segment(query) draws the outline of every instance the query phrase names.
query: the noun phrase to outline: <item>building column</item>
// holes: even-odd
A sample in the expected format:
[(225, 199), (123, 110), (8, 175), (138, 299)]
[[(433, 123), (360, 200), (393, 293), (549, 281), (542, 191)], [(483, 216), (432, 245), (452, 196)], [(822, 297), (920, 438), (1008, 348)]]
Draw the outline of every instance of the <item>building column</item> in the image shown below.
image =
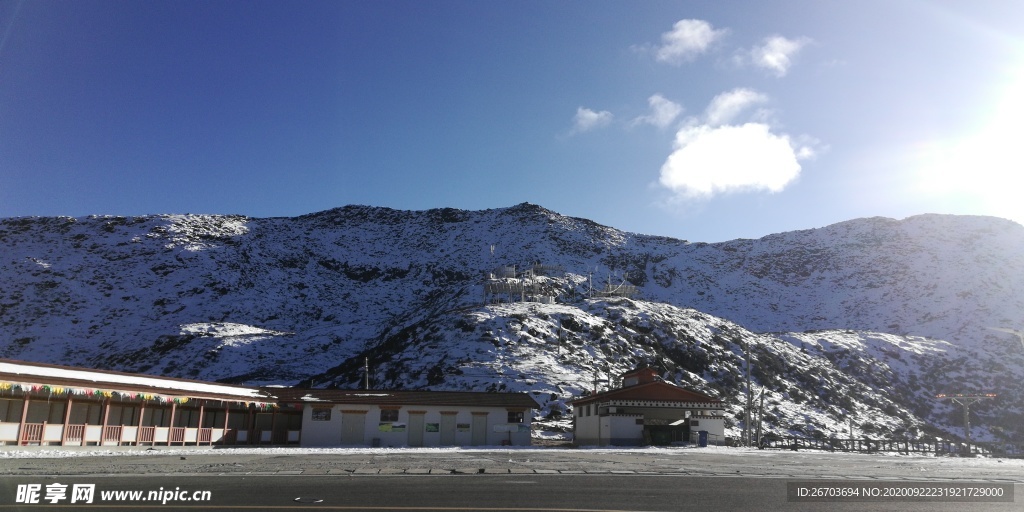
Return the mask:
[(66, 403), (66, 408), (64, 416), (63, 427), (60, 446), (64, 446), (65, 445), (69, 427), (70, 416), (73, 403), (73, 400), (69, 394)]
[(270, 444), (274, 445), (276, 430), (276, 422), (277, 412), (276, 408), (272, 410), (271, 432)]
[(141, 433), (143, 426), (143, 422), (146, 402), (144, 398), (140, 402), (140, 407), (138, 415), (135, 443), (137, 447), (140, 443), (140, 439)]
[(200, 443), (200, 434), (203, 428), (204, 410), (204, 401), (200, 401), (200, 405), (198, 422), (197, 427), (197, 439), (196, 444), (199, 445)]
[(247, 431), (247, 444), (253, 444), (254, 430), (254, 409), (250, 405), (248, 412), (246, 423)]
[(110, 398), (105, 398), (103, 404), (103, 410), (102, 421), (101, 434), (100, 439), (98, 445), (103, 446), (105, 441), (106, 429), (108, 425), (109, 418), (110, 402)]
[(23, 400), (23, 406), (18, 433), (18, 444), (20, 447), (24, 435), (27, 416), (30, 400), (28, 392), (23, 390), (24, 399)]
[(174, 423), (176, 412), (176, 403), (172, 399), (172, 404), (170, 420), (169, 425), (167, 445), (170, 446), (173, 438), (174, 427)]
[[(227, 443), (228, 430), (230, 409), (230, 404), (227, 402), (225, 402), (225, 415), (223, 427), (222, 439), (222, 443), (226, 445)], [(236, 439), (236, 445), (237, 443), (237, 437)]]

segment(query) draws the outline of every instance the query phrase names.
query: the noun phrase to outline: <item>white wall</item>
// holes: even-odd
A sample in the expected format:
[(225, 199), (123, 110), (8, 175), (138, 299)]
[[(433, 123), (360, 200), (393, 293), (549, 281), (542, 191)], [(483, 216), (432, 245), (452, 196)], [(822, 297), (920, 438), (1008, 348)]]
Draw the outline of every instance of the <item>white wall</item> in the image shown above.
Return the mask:
[[(404, 406), (399, 409), (398, 420), (383, 427), (392, 431), (382, 430), (380, 408), (376, 406), (352, 406), (330, 405), (330, 419), (326, 421), (313, 421), (313, 409), (328, 406), (322, 405), (305, 404), (303, 409), (301, 446), (337, 446), (341, 444), (342, 410), (366, 410), (364, 416), (364, 444), (370, 447), (377, 438), (381, 447), (409, 446), (409, 411), (423, 411), (423, 446), (441, 446), (442, 411), (457, 411), (455, 418), (455, 446), (471, 446), (473, 412), (487, 412), (487, 437), (485, 445), (498, 446), (504, 441), (510, 441), (512, 445), (522, 446), (531, 444), (530, 425), (531, 415), (529, 410), (524, 415), (524, 422), (520, 424), (508, 424), (508, 409), (495, 407), (480, 407), (462, 408), (447, 406)], [(394, 431), (400, 425), (405, 425), (404, 430)]]
[[(690, 425), (691, 432), (696, 432), (702, 430), (708, 431), (710, 435), (717, 436), (719, 441), (723, 440), (725, 433), (724, 417), (709, 417), (695, 416), (690, 418)], [(697, 425), (693, 424), (697, 421)]]
[(587, 416), (579, 416), (585, 411), (585, 407), (575, 407), (573, 413), (577, 415), (575, 419), (576, 421), (574, 437), (574, 443), (579, 446), (594, 446), (599, 444), (598, 434), (599, 430), (598, 425), (599, 417), (591, 409), (591, 415)]
[(630, 414), (631, 415), (613, 415), (608, 417), (610, 420), (610, 428), (609, 443), (621, 445), (641, 445), (643, 442), (643, 424), (637, 424), (638, 419), (642, 420), (643, 416)]
[(18, 441), (18, 432), (20, 423), (0, 423), (0, 441)]
[(309, 446), (313, 447), (324, 446), (336, 446), (341, 444), (341, 431), (342, 412), (339, 406), (319, 406), (315, 408), (329, 410), (330, 418), (326, 421), (313, 421), (314, 406), (306, 404), (303, 409), (301, 441), (301, 446)]

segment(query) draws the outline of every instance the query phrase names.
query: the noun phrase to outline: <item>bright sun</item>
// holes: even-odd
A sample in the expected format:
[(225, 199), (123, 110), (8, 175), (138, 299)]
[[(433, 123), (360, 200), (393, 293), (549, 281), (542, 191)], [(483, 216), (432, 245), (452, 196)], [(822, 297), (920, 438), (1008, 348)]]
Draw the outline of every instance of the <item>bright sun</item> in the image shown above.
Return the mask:
[(917, 167), (919, 192), (933, 198), (947, 201), (956, 213), (976, 213), (1001, 217), (1024, 223), (1024, 140), (1021, 128), (1024, 117), (1024, 72), (1017, 72), (1006, 84), (984, 112), (976, 126), (959, 138), (949, 141), (930, 143), (923, 148), (922, 159)]

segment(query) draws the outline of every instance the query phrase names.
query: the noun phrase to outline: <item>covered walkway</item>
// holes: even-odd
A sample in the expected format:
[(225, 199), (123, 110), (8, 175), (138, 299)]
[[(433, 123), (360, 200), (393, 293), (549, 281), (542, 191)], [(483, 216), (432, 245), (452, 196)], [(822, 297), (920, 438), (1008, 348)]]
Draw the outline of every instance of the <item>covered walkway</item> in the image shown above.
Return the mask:
[(0, 445), (81, 446), (161, 445), (168, 446), (205, 445), (298, 444), (300, 440), (301, 410), (280, 406), (256, 388), (188, 380), (6, 360), (0, 360)]

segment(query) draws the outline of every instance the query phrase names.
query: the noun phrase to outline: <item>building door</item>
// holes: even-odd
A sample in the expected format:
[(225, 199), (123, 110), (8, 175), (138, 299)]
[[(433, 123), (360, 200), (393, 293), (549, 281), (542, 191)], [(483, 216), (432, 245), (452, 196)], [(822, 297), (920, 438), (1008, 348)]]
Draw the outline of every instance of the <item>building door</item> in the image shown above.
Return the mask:
[(419, 447), (423, 446), (424, 430), (424, 412), (409, 412), (408, 418), (408, 445), (411, 447)]
[(361, 412), (345, 411), (342, 415), (342, 428), (341, 445), (366, 445), (365, 436), (366, 412)]
[(650, 444), (656, 446), (668, 446), (675, 442), (689, 441), (689, 427), (680, 425), (648, 425), (645, 428), (649, 436)]
[(440, 446), (451, 446), (455, 445), (456, 419), (456, 414), (446, 414), (442, 413), (440, 427)]
[(487, 414), (485, 413), (479, 414), (474, 412), (472, 416), (471, 433), (471, 445), (476, 446), (486, 445), (487, 441)]

